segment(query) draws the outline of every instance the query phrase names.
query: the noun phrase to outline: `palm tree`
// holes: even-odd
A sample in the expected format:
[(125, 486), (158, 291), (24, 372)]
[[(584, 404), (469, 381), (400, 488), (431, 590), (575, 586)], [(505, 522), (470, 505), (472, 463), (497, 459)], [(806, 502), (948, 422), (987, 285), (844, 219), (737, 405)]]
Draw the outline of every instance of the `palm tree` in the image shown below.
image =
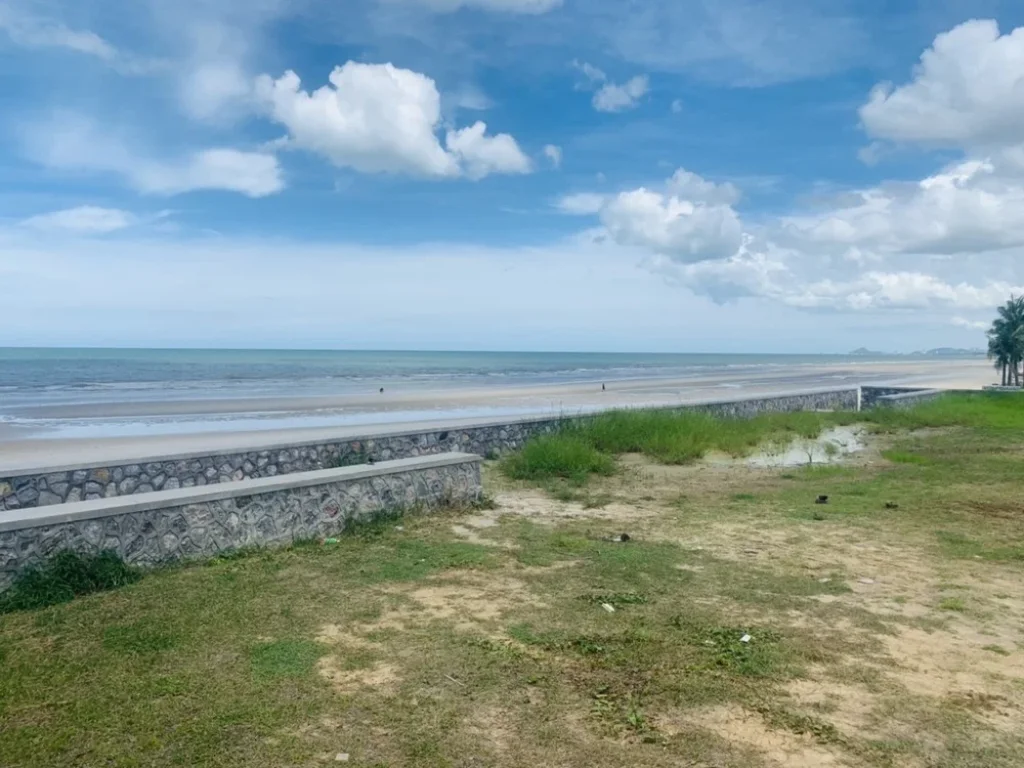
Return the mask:
[(1010, 363), (1010, 349), (1004, 337), (992, 330), (989, 331), (988, 352), (988, 358), (994, 361), (994, 367), (1001, 372), (1001, 386), (1007, 386), (1008, 382), (1008, 371)]
[(995, 367), (1001, 370), (1003, 385), (1021, 385), (1020, 363), (1024, 360), (1024, 296), (1016, 297), (1011, 295), (1010, 300), (998, 308), (998, 315), (988, 333), (989, 339), (988, 356), (995, 361)]

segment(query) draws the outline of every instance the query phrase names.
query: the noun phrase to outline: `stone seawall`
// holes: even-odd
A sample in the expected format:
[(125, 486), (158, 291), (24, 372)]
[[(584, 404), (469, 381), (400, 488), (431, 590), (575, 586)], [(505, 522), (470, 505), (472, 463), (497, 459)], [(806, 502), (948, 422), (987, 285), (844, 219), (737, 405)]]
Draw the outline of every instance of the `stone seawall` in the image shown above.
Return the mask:
[(861, 388), (861, 410), (868, 410), (877, 406), (880, 398), (897, 395), (909, 394), (924, 391), (932, 391), (921, 387), (865, 386)]
[[(497, 455), (521, 448), (528, 439), (557, 430), (563, 422), (587, 416), (570, 416), (559, 418), (533, 418), (423, 431), (405, 431), (307, 443), (263, 445), (237, 451), (213, 454), (181, 454), (141, 458), (100, 466), (86, 464), (39, 468), (0, 478), (0, 511), (22, 509), (242, 481), (357, 464), (456, 451), (488, 456)], [(813, 410), (857, 410), (858, 388), (847, 388), (770, 397), (718, 401), (677, 407), (723, 417), (746, 418), (762, 413)]]
[(142, 496), (66, 504), (60, 506), (0, 513), (0, 592), (7, 588), (17, 573), (63, 550), (93, 553), (111, 549), (128, 562), (145, 567), (176, 560), (209, 557), (221, 552), (251, 545), (271, 546), (340, 533), (353, 522), (367, 519), (386, 511), (478, 501), (482, 493), (479, 456), (447, 454), (364, 466), (327, 470), (199, 488), (155, 492)]
[(896, 393), (879, 396), (874, 403), (874, 407), (880, 409), (885, 408), (902, 410), (912, 408), (922, 403), (937, 399), (947, 393), (941, 390), (917, 390), (913, 391)]

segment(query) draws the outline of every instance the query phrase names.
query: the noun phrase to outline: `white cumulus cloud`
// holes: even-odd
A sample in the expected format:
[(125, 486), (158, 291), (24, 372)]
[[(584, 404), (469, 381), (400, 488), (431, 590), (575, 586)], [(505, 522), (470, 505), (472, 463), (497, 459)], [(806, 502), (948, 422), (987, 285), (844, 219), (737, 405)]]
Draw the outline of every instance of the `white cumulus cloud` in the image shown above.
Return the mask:
[(555, 203), (563, 213), (574, 215), (598, 215), (606, 236), (619, 245), (641, 247), (681, 263), (688, 263), (728, 258), (739, 252), (743, 239), (743, 228), (739, 217), (731, 205), (740, 195), (732, 184), (716, 184), (684, 169), (679, 169), (663, 186), (663, 191), (642, 187), (610, 196), (593, 193), (578, 193), (566, 196)]
[(918, 310), (934, 308), (968, 310), (992, 309), (1021, 288), (1006, 280), (987, 280), (977, 283), (960, 280), (947, 280), (935, 275), (909, 270), (871, 270), (863, 273), (824, 269), (810, 261), (801, 259), (799, 254), (786, 254), (771, 246), (762, 251), (745, 248), (729, 259), (681, 265), (664, 259), (654, 261), (654, 267), (670, 280), (721, 303), (745, 297), (767, 298), (787, 306), (803, 309), (848, 312), (888, 310)]
[(644, 247), (682, 263), (688, 263), (727, 258), (735, 254), (742, 244), (743, 230), (739, 217), (731, 207), (692, 201), (642, 188), (619, 194), (604, 205), (600, 212), (601, 221), (611, 238), (619, 244)]
[(810, 245), (868, 249), (881, 253), (918, 253), (949, 254), (991, 251), (1024, 244), (1024, 184), (1015, 178), (1001, 175), (995, 166), (986, 161), (964, 161), (916, 183), (889, 184), (853, 193), (853, 201), (811, 216), (794, 216), (783, 221), (783, 228), (788, 234)]
[(641, 98), (649, 92), (649, 78), (645, 75), (636, 76), (621, 85), (611, 82), (603, 70), (587, 62), (573, 60), (572, 66), (586, 77), (586, 81), (577, 85), (577, 90), (590, 90), (597, 87), (591, 102), (597, 111), (613, 113), (620, 112), (635, 108)]
[(890, 83), (877, 86), (859, 113), (864, 126), (872, 136), (897, 141), (918, 142), (964, 146), (1020, 143), (1024, 136), (1024, 26), (1001, 36), (998, 25), (994, 20), (971, 20), (937, 36), (932, 46), (924, 52), (910, 82), (894, 87)]
[(555, 169), (560, 168), (562, 163), (563, 152), (560, 146), (550, 144), (543, 147), (543, 154)]
[(598, 216), (604, 229), (588, 234), (647, 254), (645, 264), (672, 282), (721, 303), (746, 297), (768, 299), (789, 307), (822, 311), (980, 310), (995, 307), (1024, 284), (1024, 187), (1017, 177), (1002, 173), (997, 166), (985, 161), (963, 161), (916, 183), (891, 183), (842, 195), (830, 206), (819, 204), (814, 212), (797, 212), (744, 225), (733, 207), (741, 193), (732, 183), (718, 183), (681, 168), (663, 184), (626, 191), (614, 196), (578, 192), (555, 203), (563, 213)]
[(815, 308), (860, 310), (873, 309), (921, 309), (933, 306), (946, 306), (964, 309), (980, 309), (993, 307), (1005, 300), (1013, 292), (1020, 289), (1006, 282), (989, 280), (980, 285), (964, 281), (952, 283), (930, 274), (908, 271), (893, 272), (871, 271), (854, 280), (844, 281), (820, 280), (809, 284), (784, 298), (789, 305)]
[(681, 198), (694, 202), (731, 205), (736, 203), (740, 198), (740, 192), (731, 182), (718, 183), (707, 180), (700, 176), (685, 169), (679, 168), (667, 182), (667, 189), (673, 194)]
[(571, 215), (594, 215), (599, 213), (607, 202), (607, 196), (595, 193), (577, 193), (564, 196), (555, 202), (555, 206), (562, 212)]
[(639, 100), (649, 92), (649, 80), (646, 75), (637, 76), (622, 84), (607, 82), (595, 93), (592, 102), (596, 111), (613, 113), (620, 112), (635, 108), (639, 104)]
[(485, 122), (446, 133), (447, 149), (441, 145), (438, 134), (441, 124), (441, 98), (433, 80), (423, 74), (388, 64), (364, 64), (351, 61), (331, 71), (329, 84), (311, 92), (302, 89), (299, 77), (292, 70), (275, 80), (263, 74), (257, 81), (256, 93), (271, 119), (287, 127), (291, 146), (323, 155), (335, 165), (367, 173), (400, 173), (439, 178), (465, 175), (476, 180), (491, 173), (527, 173), (531, 164), (509, 134), (487, 135)]
[(23, 221), (24, 226), (43, 231), (59, 231), (87, 235), (104, 234), (127, 228), (135, 224), (135, 217), (127, 211), (95, 206), (80, 206), (77, 207), (33, 216)]
[(450, 154), (457, 158), (466, 175), (471, 179), (478, 180), (492, 173), (513, 174), (526, 174), (532, 170), (531, 162), (523, 153), (513, 137), (508, 134), (486, 135), (486, 124), (479, 120), (472, 126), (463, 129), (447, 132), (446, 145)]

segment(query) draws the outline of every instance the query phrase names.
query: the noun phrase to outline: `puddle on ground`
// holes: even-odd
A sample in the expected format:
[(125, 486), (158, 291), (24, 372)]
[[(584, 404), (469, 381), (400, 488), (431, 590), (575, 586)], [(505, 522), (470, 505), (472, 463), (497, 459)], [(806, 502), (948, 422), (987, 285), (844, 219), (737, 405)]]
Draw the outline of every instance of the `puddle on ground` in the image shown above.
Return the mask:
[(845, 457), (865, 449), (864, 428), (856, 426), (838, 426), (825, 431), (815, 439), (799, 438), (793, 442), (783, 443), (767, 444), (750, 456), (737, 458), (722, 454), (709, 454), (704, 461), (713, 465), (744, 465), (754, 467), (791, 467), (821, 464), (831, 464), (841, 462)]

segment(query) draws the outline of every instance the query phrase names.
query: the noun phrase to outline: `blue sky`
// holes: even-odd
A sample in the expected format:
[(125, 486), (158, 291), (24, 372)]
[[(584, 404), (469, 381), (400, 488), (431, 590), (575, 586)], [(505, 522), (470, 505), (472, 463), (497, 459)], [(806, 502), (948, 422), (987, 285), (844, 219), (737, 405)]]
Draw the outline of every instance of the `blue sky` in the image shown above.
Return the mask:
[(78, 0), (0, 0), (0, 131), (0, 280), (7, 306), (0, 344), (245, 346), (683, 351), (842, 351), (859, 345), (902, 351), (933, 346), (980, 346), (993, 306), (1024, 284), (1024, 33), (1024, 6), (997, 0), (758, 0)]

